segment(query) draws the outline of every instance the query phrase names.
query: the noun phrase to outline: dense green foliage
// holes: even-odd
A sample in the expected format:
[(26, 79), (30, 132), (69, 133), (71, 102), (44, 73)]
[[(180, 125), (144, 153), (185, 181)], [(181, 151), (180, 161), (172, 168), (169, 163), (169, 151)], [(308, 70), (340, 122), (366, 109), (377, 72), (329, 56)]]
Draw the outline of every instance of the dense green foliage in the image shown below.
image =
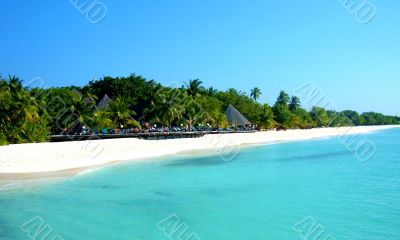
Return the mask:
[[(11, 77), (7, 80), (0, 79), (0, 145), (8, 144), (47, 141), (49, 134), (75, 134), (80, 132), (84, 129), (91, 131), (100, 131), (104, 128), (141, 128), (155, 125), (167, 127), (182, 126), (189, 129), (200, 126), (209, 126), (213, 128), (225, 128), (229, 126), (224, 112), (230, 103), (243, 114), (258, 129), (277, 129), (350, 126), (355, 125), (376, 125), (399, 124), (400, 118), (371, 112), (361, 114), (350, 110), (339, 112), (324, 109), (316, 106), (309, 112), (301, 106), (300, 98), (296, 96), (290, 96), (282, 90), (278, 96), (275, 104), (271, 106), (257, 102), (261, 95), (261, 91), (257, 86), (250, 90), (250, 95), (232, 88), (222, 92), (213, 88), (204, 88), (201, 81), (197, 79), (189, 81), (182, 86), (166, 87), (137, 75), (131, 75), (127, 77), (105, 77), (99, 80), (91, 81), (85, 87), (37, 88), (25, 88), (19, 78)], [(106, 94), (113, 100), (103, 108), (97, 108), (96, 105)]]
[(10, 77), (9, 81), (0, 80), (0, 145), (22, 143), (47, 141), (49, 130), (48, 131), (47, 112), (40, 106), (43, 106), (41, 99), (34, 96), (32, 91), (29, 91), (22, 86), (22, 82), (18, 78)]

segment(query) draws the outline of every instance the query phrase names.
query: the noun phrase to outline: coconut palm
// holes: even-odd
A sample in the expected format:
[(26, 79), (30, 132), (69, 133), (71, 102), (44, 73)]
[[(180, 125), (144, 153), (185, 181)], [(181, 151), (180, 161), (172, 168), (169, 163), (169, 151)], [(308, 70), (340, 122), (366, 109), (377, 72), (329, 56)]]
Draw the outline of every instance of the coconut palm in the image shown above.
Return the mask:
[(12, 143), (35, 142), (47, 140), (48, 131), (46, 117), (40, 114), (40, 107), (35, 99), (26, 88), (24, 88), (20, 79), (10, 76), (9, 81), (0, 80), (0, 136), (0, 144)]
[(292, 111), (294, 111), (298, 109), (299, 107), (300, 109), (301, 102), (299, 98), (300, 97), (294, 96), (292, 96), (289, 104), (289, 109)]
[(281, 91), (277, 99), (277, 102), (275, 103), (282, 105), (288, 105), (290, 98), (288, 94), (284, 91)]
[(264, 104), (261, 109), (260, 114), (261, 121), (260, 122), (259, 127), (262, 127), (267, 129), (271, 129), (275, 127), (276, 123), (274, 119), (274, 114), (272, 109), (267, 105), (269, 104)]
[(93, 122), (93, 114), (92, 105), (88, 104), (85, 100), (85, 96), (83, 96), (80, 92), (76, 90), (73, 90), (68, 93), (72, 96), (71, 97), (69, 104), (69, 109), (68, 109), (71, 114), (71, 116), (75, 117), (71, 118), (72, 122), (67, 122), (67, 127), (73, 129), (83, 126), (87, 125), (89, 123)]
[(190, 80), (189, 83), (186, 83), (187, 93), (187, 95), (194, 99), (200, 95), (199, 93), (202, 88), (201, 85), (202, 83), (203, 82), (198, 79), (193, 79), (195, 80)]
[(160, 90), (158, 95), (151, 101), (151, 105), (146, 109), (145, 113), (149, 119), (156, 122), (161, 123), (165, 126), (171, 127), (172, 122), (176, 120), (181, 120), (184, 110), (185, 110), (183, 102), (183, 93), (178, 90), (169, 90), (165, 89), (161, 91)]
[(102, 109), (99, 109), (94, 112), (93, 117), (94, 126), (96, 126), (98, 130), (100, 130), (104, 128), (109, 128), (113, 127), (114, 124), (112, 119), (111, 118), (111, 113), (107, 111)]
[(197, 121), (201, 121), (205, 112), (204, 110), (197, 100), (192, 98), (192, 97), (187, 95), (183, 95), (182, 100), (183, 98), (184, 106), (184, 113), (183, 115), (187, 125), (191, 132), (192, 128)]
[(215, 96), (218, 92), (218, 90), (213, 88), (214, 87), (209, 87), (206, 91), (209, 96)]
[(7, 105), (8, 110), (4, 111), (8, 115), (7, 117), (8, 121), (15, 122), (21, 120), (25, 120), (29, 122), (33, 122), (34, 120), (39, 118), (39, 107), (36, 102), (34, 98), (30, 96), (28, 92), (23, 86), (21, 80), (15, 77), (11, 77), (5, 87), (3, 83), (3, 88), (5, 88), (8, 93), (5, 94), (9, 97), (8, 107)]
[(0, 80), (0, 120), (5, 120), (8, 115), (10, 104), (9, 105), (11, 96), (10, 95), (10, 90), (7, 81), (3, 80)]
[(129, 109), (128, 104), (123, 98), (118, 98), (116, 99), (110, 103), (108, 110), (110, 113), (110, 117), (117, 126), (122, 126), (120, 125), (128, 126), (132, 126), (139, 127), (140, 129), (140, 124), (132, 117), (136, 115), (134, 111)]
[(260, 89), (257, 87), (255, 87), (252, 89), (251, 90), (250, 96), (255, 100), (253, 101), (257, 102), (257, 98), (258, 100), (261, 95), (262, 94)]
[(175, 102), (167, 103), (169, 102), (164, 102), (159, 109), (160, 110), (159, 115), (160, 117), (159, 118), (164, 125), (167, 126), (171, 127), (172, 122), (175, 120), (179, 121), (182, 118), (184, 109), (183, 106), (180, 105)]

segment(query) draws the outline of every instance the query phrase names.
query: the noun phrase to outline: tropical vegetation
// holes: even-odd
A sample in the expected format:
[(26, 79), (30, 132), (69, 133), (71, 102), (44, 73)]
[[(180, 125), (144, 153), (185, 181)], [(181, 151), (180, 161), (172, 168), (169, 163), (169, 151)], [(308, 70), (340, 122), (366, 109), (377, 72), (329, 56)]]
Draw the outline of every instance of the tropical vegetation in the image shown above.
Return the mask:
[[(35, 88), (24, 87), (23, 82), (16, 77), (11, 76), (7, 79), (0, 78), (0, 145), (22, 143), (48, 141), (50, 134), (78, 134), (85, 128), (89, 132), (99, 132), (105, 128), (131, 128), (140, 129), (155, 125), (169, 128), (176, 127), (182, 127), (190, 130), (199, 126), (206, 126), (215, 129), (234, 127), (229, 125), (224, 112), (230, 103), (245, 116), (258, 130), (279, 129), (287, 129), (347, 126), (400, 124), (400, 118), (396, 116), (386, 116), (380, 113), (368, 112), (360, 114), (355, 111), (348, 110), (339, 112), (316, 106), (309, 110), (302, 108), (299, 96), (291, 96), (284, 91), (280, 92), (273, 106), (259, 102), (261, 91), (258, 87), (250, 88), (250, 95), (232, 88), (222, 91), (212, 88), (205, 88), (199, 79), (190, 80), (182, 86), (168, 87), (134, 74), (127, 77), (104, 77), (99, 80), (90, 81), (86, 86), (81, 87), (71, 86), (67, 87)], [(112, 100), (104, 106), (99, 107), (97, 103), (106, 95)]]

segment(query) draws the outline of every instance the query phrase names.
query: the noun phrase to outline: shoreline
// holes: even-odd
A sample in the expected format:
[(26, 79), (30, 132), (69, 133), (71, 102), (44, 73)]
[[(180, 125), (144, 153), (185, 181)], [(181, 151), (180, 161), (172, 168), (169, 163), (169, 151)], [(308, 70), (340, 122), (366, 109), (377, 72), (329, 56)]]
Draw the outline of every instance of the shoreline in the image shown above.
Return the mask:
[[(241, 147), (246, 146), (286, 142), (356, 134), (365, 134), (381, 130), (400, 127), (400, 126), (372, 126), (329, 128), (319, 128), (304, 130), (273, 131), (250, 133), (240, 133), (205, 135), (205, 137), (161, 140), (121, 139), (99, 140), (92, 140), (76, 142), (44, 143), (35, 143), (0, 146), (0, 186), (15, 181), (28, 181), (38, 179), (58, 177), (69, 177), (93, 169), (101, 168), (118, 163), (140, 161), (180, 154), (207, 153), (220, 155), (220, 157), (235, 157), (235, 153), (239, 151)], [(229, 158), (223, 160), (229, 161)]]

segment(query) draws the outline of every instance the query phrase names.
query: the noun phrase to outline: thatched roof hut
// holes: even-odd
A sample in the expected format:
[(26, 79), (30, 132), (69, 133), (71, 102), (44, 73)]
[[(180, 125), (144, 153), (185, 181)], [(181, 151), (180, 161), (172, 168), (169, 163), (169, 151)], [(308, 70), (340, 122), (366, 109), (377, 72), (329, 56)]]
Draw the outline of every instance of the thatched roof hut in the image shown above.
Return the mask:
[(234, 126), (232, 125), (240, 126), (251, 125), (251, 122), (244, 117), (239, 111), (230, 104), (227, 108), (225, 113), (228, 121), (229, 125)]
[(107, 108), (112, 100), (111, 97), (110, 99), (106, 93), (104, 96), (99, 102), (96, 107), (98, 109), (103, 109)]

